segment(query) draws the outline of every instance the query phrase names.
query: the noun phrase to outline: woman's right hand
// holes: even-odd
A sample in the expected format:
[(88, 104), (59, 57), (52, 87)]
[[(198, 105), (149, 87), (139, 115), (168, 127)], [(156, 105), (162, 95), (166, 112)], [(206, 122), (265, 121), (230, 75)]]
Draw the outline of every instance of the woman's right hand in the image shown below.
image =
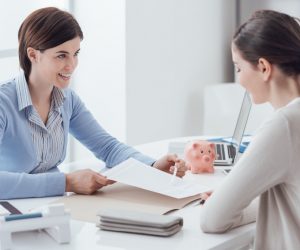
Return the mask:
[(80, 170), (70, 173), (66, 174), (66, 186), (65, 191), (68, 192), (73, 192), (79, 194), (91, 194), (95, 192), (104, 186), (109, 185), (114, 183), (114, 181), (108, 179), (104, 176), (96, 172), (89, 169), (83, 169), (85, 170)]

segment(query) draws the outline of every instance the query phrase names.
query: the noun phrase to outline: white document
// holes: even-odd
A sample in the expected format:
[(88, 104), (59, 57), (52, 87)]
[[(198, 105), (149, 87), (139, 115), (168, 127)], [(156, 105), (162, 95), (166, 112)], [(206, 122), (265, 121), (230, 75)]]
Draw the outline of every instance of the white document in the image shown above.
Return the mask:
[(132, 158), (127, 160), (108, 170), (103, 173), (107, 178), (125, 184), (158, 193), (168, 196), (176, 198), (183, 198), (188, 197), (202, 193), (210, 190), (208, 187), (201, 185), (196, 184), (183, 179), (164, 172), (140, 162)]

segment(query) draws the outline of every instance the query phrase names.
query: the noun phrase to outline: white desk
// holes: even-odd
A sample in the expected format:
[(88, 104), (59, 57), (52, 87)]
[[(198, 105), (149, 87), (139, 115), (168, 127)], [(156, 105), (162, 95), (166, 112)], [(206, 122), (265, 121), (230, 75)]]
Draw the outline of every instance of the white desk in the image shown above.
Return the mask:
[[(190, 250), (213, 249), (240, 249), (248, 244), (252, 241), (254, 236), (255, 224), (250, 224), (230, 231), (224, 234), (204, 234), (199, 225), (201, 214), (201, 206), (195, 206), (191, 205), (173, 213), (184, 218), (184, 225), (182, 231), (168, 238), (122, 233), (103, 231), (99, 230), (94, 224), (71, 220), (71, 244), (59, 245), (43, 231), (22, 232), (13, 234), (13, 239), (14, 249), (30, 250), (41, 249), (45, 250), (62, 249), (77, 250), (87, 249), (92, 250), (96, 249), (109, 250), (142, 250), (186, 249)], [(26, 212), (30, 209), (35, 208), (57, 199), (56, 196), (51, 198), (22, 199), (9, 201), (23, 212)], [(168, 140), (141, 145), (136, 147), (140, 151), (156, 158), (161, 156), (167, 152)], [(221, 170), (217, 170), (215, 175), (195, 175), (187, 174), (186, 178), (203, 183), (215, 187), (224, 177)], [(91, 165), (95, 169), (95, 160)], [(84, 167), (88, 167), (86, 163)]]

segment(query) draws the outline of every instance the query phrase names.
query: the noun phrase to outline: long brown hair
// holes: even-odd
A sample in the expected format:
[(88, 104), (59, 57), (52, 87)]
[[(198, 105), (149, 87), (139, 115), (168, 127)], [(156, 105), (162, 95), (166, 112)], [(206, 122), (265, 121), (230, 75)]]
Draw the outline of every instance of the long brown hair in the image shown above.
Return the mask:
[(283, 13), (269, 10), (261, 10), (253, 13), (252, 17), (238, 28), (233, 38), (233, 43), (239, 51), (244, 59), (248, 61), (255, 66), (257, 65), (259, 58), (263, 57), (271, 63), (276, 65), (287, 75), (300, 75), (300, 24), (299, 19), (295, 18)]
[(83, 34), (81, 29), (78, 23), (75, 19), (70, 13), (66, 12), (54, 7), (48, 7), (39, 9), (30, 14), (23, 22), (20, 27), (18, 32), (19, 48), (19, 58), (20, 66), (24, 71), (26, 79), (28, 80), (31, 70), (31, 63), (27, 55), (27, 49), (29, 46), (42, 52), (47, 49), (52, 48), (61, 44), (69, 40), (79, 37), (83, 40)]

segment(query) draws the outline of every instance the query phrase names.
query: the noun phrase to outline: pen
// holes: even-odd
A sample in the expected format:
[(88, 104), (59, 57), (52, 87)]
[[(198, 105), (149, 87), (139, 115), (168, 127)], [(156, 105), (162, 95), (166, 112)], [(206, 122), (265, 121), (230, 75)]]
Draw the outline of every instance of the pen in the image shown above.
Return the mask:
[(175, 164), (174, 169), (174, 171), (172, 176), (171, 179), (170, 183), (172, 184), (174, 182), (178, 169), (178, 168)]
[(206, 200), (204, 199), (200, 199), (199, 204), (202, 205), (204, 204)]
[(4, 215), (4, 220), (7, 221), (19, 220), (26, 219), (36, 218), (44, 216), (41, 214), (43, 213), (38, 212), (36, 213), (20, 214), (13, 214), (5, 216)]

